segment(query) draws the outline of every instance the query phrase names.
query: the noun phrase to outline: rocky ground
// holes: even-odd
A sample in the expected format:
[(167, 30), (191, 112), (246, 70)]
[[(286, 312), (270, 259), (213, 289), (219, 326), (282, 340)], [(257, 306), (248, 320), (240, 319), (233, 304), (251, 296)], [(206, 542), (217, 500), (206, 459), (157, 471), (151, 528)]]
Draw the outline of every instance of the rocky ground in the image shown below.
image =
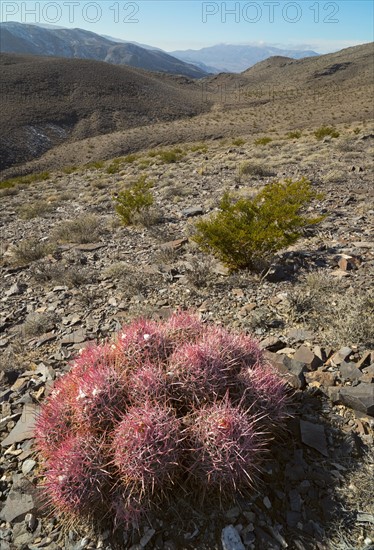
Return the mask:
[[(373, 132), (361, 123), (356, 127), (341, 127), (339, 138), (317, 141), (312, 133), (293, 140), (281, 135), (266, 145), (256, 145), (251, 137), (182, 145), (175, 162), (168, 163), (165, 156), (144, 151), (135, 158), (55, 172), (45, 181), (1, 190), (1, 253), (2, 315), (0, 324), (1, 381), (0, 540), (2, 550), (19, 549), (140, 548), (165, 550), (186, 549), (262, 550), (267, 549), (374, 549), (373, 433), (374, 425), (374, 335), (373, 331), (374, 215), (372, 177)], [(38, 408), (58, 377), (69, 369), (69, 361), (90, 342), (111, 337), (125, 322), (141, 315), (164, 318), (177, 308), (195, 310), (203, 319), (254, 334), (270, 360), (288, 382), (293, 396), (286, 433), (274, 442), (257, 491), (240, 497), (222, 509), (214, 501), (202, 510), (197, 503), (176, 499), (176, 509), (163, 511), (147, 519), (138, 531), (118, 534), (114, 541), (109, 532), (95, 533), (70, 528), (41, 505), (37, 456), (33, 453), (32, 428)], [(218, 261), (201, 253), (191, 239), (195, 220), (214, 210), (224, 190), (251, 194), (275, 178), (306, 176), (323, 195), (309, 208), (312, 214), (326, 214), (325, 219), (294, 246), (278, 254), (268, 271), (260, 276), (245, 272), (229, 273)], [(121, 226), (113, 206), (113, 195), (143, 174), (153, 183), (154, 207), (133, 226)]]

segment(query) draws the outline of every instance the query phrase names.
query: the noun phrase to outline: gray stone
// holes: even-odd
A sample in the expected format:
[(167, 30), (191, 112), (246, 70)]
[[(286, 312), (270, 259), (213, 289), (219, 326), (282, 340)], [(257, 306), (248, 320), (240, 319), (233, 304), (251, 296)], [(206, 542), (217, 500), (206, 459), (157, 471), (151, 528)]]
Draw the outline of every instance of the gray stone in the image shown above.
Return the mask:
[(22, 465), (22, 472), (25, 476), (26, 475), (32, 471), (36, 464), (36, 461), (35, 461), (31, 459), (28, 459), (24, 461)]
[(10, 433), (1, 443), (3, 447), (11, 445), (14, 443), (22, 442), (24, 440), (33, 438), (33, 432), (39, 407), (32, 404), (26, 404), (23, 409), (21, 417), (15, 426)]
[(21, 294), (26, 290), (27, 286), (27, 285), (20, 283), (14, 283), (6, 293), (5, 292), (6, 296), (13, 296)]
[(182, 214), (186, 217), (192, 217), (204, 214), (204, 211), (202, 207), (200, 206), (196, 207), (193, 207), (187, 208), (182, 211)]
[(302, 363), (306, 364), (308, 370), (314, 370), (318, 368), (322, 364), (321, 360), (317, 357), (309, 347), (302, 345), (297, 350), (293, 358), (293, 359)]
[(302, 503), (300, 495), (297, 490), (291, 490), (289, 493), (289, 498), (291, 511), (296, 512), (301, 512), (301, 505)]
[(319, 424), (315, 424), (308, 421), (300, 420), (300, 424), (301, 438), (303, 443), (308, 446), (316, 450), (324, 456), (328, 457), (327, 445), (325, 431), (323, 426)]
[(82, 343), (86, 340), (87, 336), (86, 333), (84, 329), (78, 329), (78, 330), (67, 335), (61, 340), (61, 345), (76, 344)]
[(97, 250), (105, 246), (104, 243), (83, 243), (85, 244), (80, 244), (76, 246), (74, 246), (75, 249), (81, 251), (86, 251), (88, 252)]
[(355, 363), (351, 362), (348, 363), (344, 361), (340, 364), (339, 369), (341, 374), (344, 379), (353, 381), (361, 379), (363, 375), (361, 371), (356, 367)]
[(140, 546), (143, 548), (147, 547), (146, 546), (150, 541), (154, 535), (155, 533), (155, 529), (151, 528), (146, 528), (144, 534), (140, 540)]
[(303, 389), (306, 387), (306, 383), (305, 378), (303, 373), (308, 371), (307, 366), (303, 363), (290, 358), (284, 355), (268, 352), (270, 351), (265, 351), (265, 356), (272, 364), (284, 377), (285, 381), (293, 387), (297, 389)]
[(329, 364), (330, 362), (336, 365), (340, 365), (341, 363), (347, 359), (352, 352), (352, 349), (348, 347), (342, 347), (341, 349), (334, 353), (332, 357), (329, 360)]
[(340, 389), (340, 399), (343, 404), (355, 410), (362, 412), (371, 416), (374, 416), (374, 385), (366, 383), (361, 383), (356, 386), (346, 386)]
[(230, 509), (225, 513), (225, 515), (226, 519), (233, 522), (237, 522), (236, 521), (240, 515), (240, 511), (239, 507), (234, 507)]
[(221, 535), (221, 539), (223, 550), (246, 550), (242, 542), (239, 534), (232, 524), (225, 527), (222, 531)]
[(288, 527), (293, 528), (294, 528), (298, 525), (297, 524), (301, 519), (301, 514), (297, 512), (289, 511), (287, 511), (286, 515), (287, 523)]
[(11, 490), (8, 496), (4, 507), (0, 513), (0, 518), (7, 522), (12, 522), (16, 520), (20, 521), (24, 519), (27, 514), (33, 511), (35, 507), (33, 499), (31, 495), (17, 490)]

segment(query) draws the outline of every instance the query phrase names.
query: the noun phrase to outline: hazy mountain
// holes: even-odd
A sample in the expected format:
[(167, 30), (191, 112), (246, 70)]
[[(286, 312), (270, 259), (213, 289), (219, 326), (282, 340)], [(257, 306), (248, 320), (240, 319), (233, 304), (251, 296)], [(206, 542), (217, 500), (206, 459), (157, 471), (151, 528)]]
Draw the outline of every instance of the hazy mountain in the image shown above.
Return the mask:
[(206, 72), (193, 65), (184, 62), (160, 50), (146, 49), (135, 44), (118, 42), (88, 31), (80, 29), (54, 28), (47, 28), (36, 25), (25, 24), (13, 22), (0, 23), (0, 52), (29, 54), (70, 58), (93, 59), (121, 65), (127, 65), (148, 70), (182, 75), (193, 78), (200, 78), (206, 76)]
[(110, 41), (123, 44), (124, 43), (130, 43), (143, 48), (147, 50), (156, 51), (161, 51), (165, 53), (168, 53), (166, 52), (160, 48), (154, 47), (146, 44), (135, 42), (137, 41), (130, 41), (113, 37), (108, 35), (100, 35), (102, 36)]
[(210, 72), (241, 72), (261, 61), (273, 56), (283, 56), (298, 59), (306, 57), (317, 56), (316, 52), (308, 50), (298, 50), (282, 49), (265, 45), (261, 46), (247, 45), (232, 45), (221, 44), (204, 48), (197, 50), (179, 50), (168, 53), (184, 61), (197, 65), (201, 68), (205, 67)]

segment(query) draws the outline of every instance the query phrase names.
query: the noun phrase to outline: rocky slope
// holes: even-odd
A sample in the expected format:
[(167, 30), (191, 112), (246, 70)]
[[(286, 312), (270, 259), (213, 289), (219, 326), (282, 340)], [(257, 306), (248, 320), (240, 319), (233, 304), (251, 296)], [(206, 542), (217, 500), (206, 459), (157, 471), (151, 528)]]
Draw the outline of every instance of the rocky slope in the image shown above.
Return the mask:
[[(68, 165), (78, 165), (94, 160), (105, 160), (149, 147), (241, 135), (269, 133), (271, 137), (293, 130), (312, 130), (322, 125), (351, 124), (369, 119), (372, 113), (372, 63), (373, 43), (322, 56), (298, 60), (275, 57), (260, 63), (241, 74), (223, 74), (196, 81), (164, 74), (139, 73), (134, 69), (114, 67), (91, 61), (32, 58), (28, 65), (6, 64), (6, 56), (2, 63), (4, 78), (0, 99), (4, 107), (0, 121), (4, 130), (0, 147), (4, 158), (10, 159), (7, 165), (19, 164), (1, 174), (2, 179), (20, 174), (61, 168)], [(95, 63), (97, 78), (90, 75), (91, 63)], [(80, 77), (80, 70), (86, 76), (83, 83)], [(53, 74), (53, 81), (49, 81), (49, 74)], [(23, 79), (27, 70), (28, 80)]]
[[(372, 165), (373, 133), (369, 125), (339, 126), (340, 137), (319, 141), (309, 132), (295, 140), (282, 134), (266, 145), (256, 145), (252, 136), (180, 146), (173, 161), (160, 151), (145, 151), (116, 161), (52, 173), (46, 181), (2, 189), (1, 209), (2, 261), (0, 269), (2, 286), (1, 351), (1, 419), (2, 455), (0, 461), (0, 537), (4, 550), (46, 548), (50, 550), (89, 548), (203, 549), (250, 550), (277, 549), (370, 549), (374, 548), (373, 469), (374, 387), (373, 280), (374, 265)], [(164, 510), (151, 517), (135, 533), (92, 533), (66, 526), (52, 514), (48, 516), (39, 502), (37, 457), (33, 453), (31, 432), (37, 408), (56, 380), (69, 368), (69, 360), (90, 342), (110, 337), (122, 324), (141, 314), (165, 319), (176, 308), (195, 310), (203, 319), (255, 334), (268, 357), (288, 382), (293, 395), (287, 432), (274, 442), (258, 488), (221, 511), (215, 501), (202, 511), (196, 503), (177, 498), (177, 510)], [(229, 274), (216, 260), (200, 253), (190, 238), (195, 220), (213, 211), (224, 190), (251, 194), (274, 178), (306, 176), (323, 195), (311, 208), (312, 214), (327, 214), (323, 222), (290, 249), (279, 252), (268, 272), (261, 277), (245, 272)], [(143, 174), (153, 183), (154, 207), (136, 226), (122, 227), (114, 211), (112, 195)]]
[(0, 62), (3, 78), (1, 97), (3, 108), (1, 116), (2, 134), (0, 138), (1, 170), (15, 164), (37, 158), (57, 145), (69, 141), (74, 143), (88, 137), (144, 126), (157, 122), (188, 118), (207, 110), (209, 106), (207, 102), (203, 103), (199, 86), (191, 80), (157, 74), (128, 67), (112, 65), (98, 61), (8, 54), (0, 54)]

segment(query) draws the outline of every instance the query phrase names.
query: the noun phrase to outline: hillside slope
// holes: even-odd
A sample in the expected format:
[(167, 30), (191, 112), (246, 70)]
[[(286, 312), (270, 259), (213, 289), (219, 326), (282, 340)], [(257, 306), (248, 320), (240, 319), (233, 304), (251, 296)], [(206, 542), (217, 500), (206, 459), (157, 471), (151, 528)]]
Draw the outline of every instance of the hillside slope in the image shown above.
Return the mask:
[(163, 76), (127, 67), (89, 60), (67, 59), (9, 54), (0, 54), (0, 63), (3, 79), (0, 99), (3, 107), (0, 117), (2, 132), (0, 139), (1, 169), (36, 158), (51, 148), (67, 140), (76, 141), (93, 136), (136, 127), (160, 121), (168, 121), (184, 117), (191, 117), (207, 109), (207, 105), (202, 103), (199, 86), (190, 80)]

